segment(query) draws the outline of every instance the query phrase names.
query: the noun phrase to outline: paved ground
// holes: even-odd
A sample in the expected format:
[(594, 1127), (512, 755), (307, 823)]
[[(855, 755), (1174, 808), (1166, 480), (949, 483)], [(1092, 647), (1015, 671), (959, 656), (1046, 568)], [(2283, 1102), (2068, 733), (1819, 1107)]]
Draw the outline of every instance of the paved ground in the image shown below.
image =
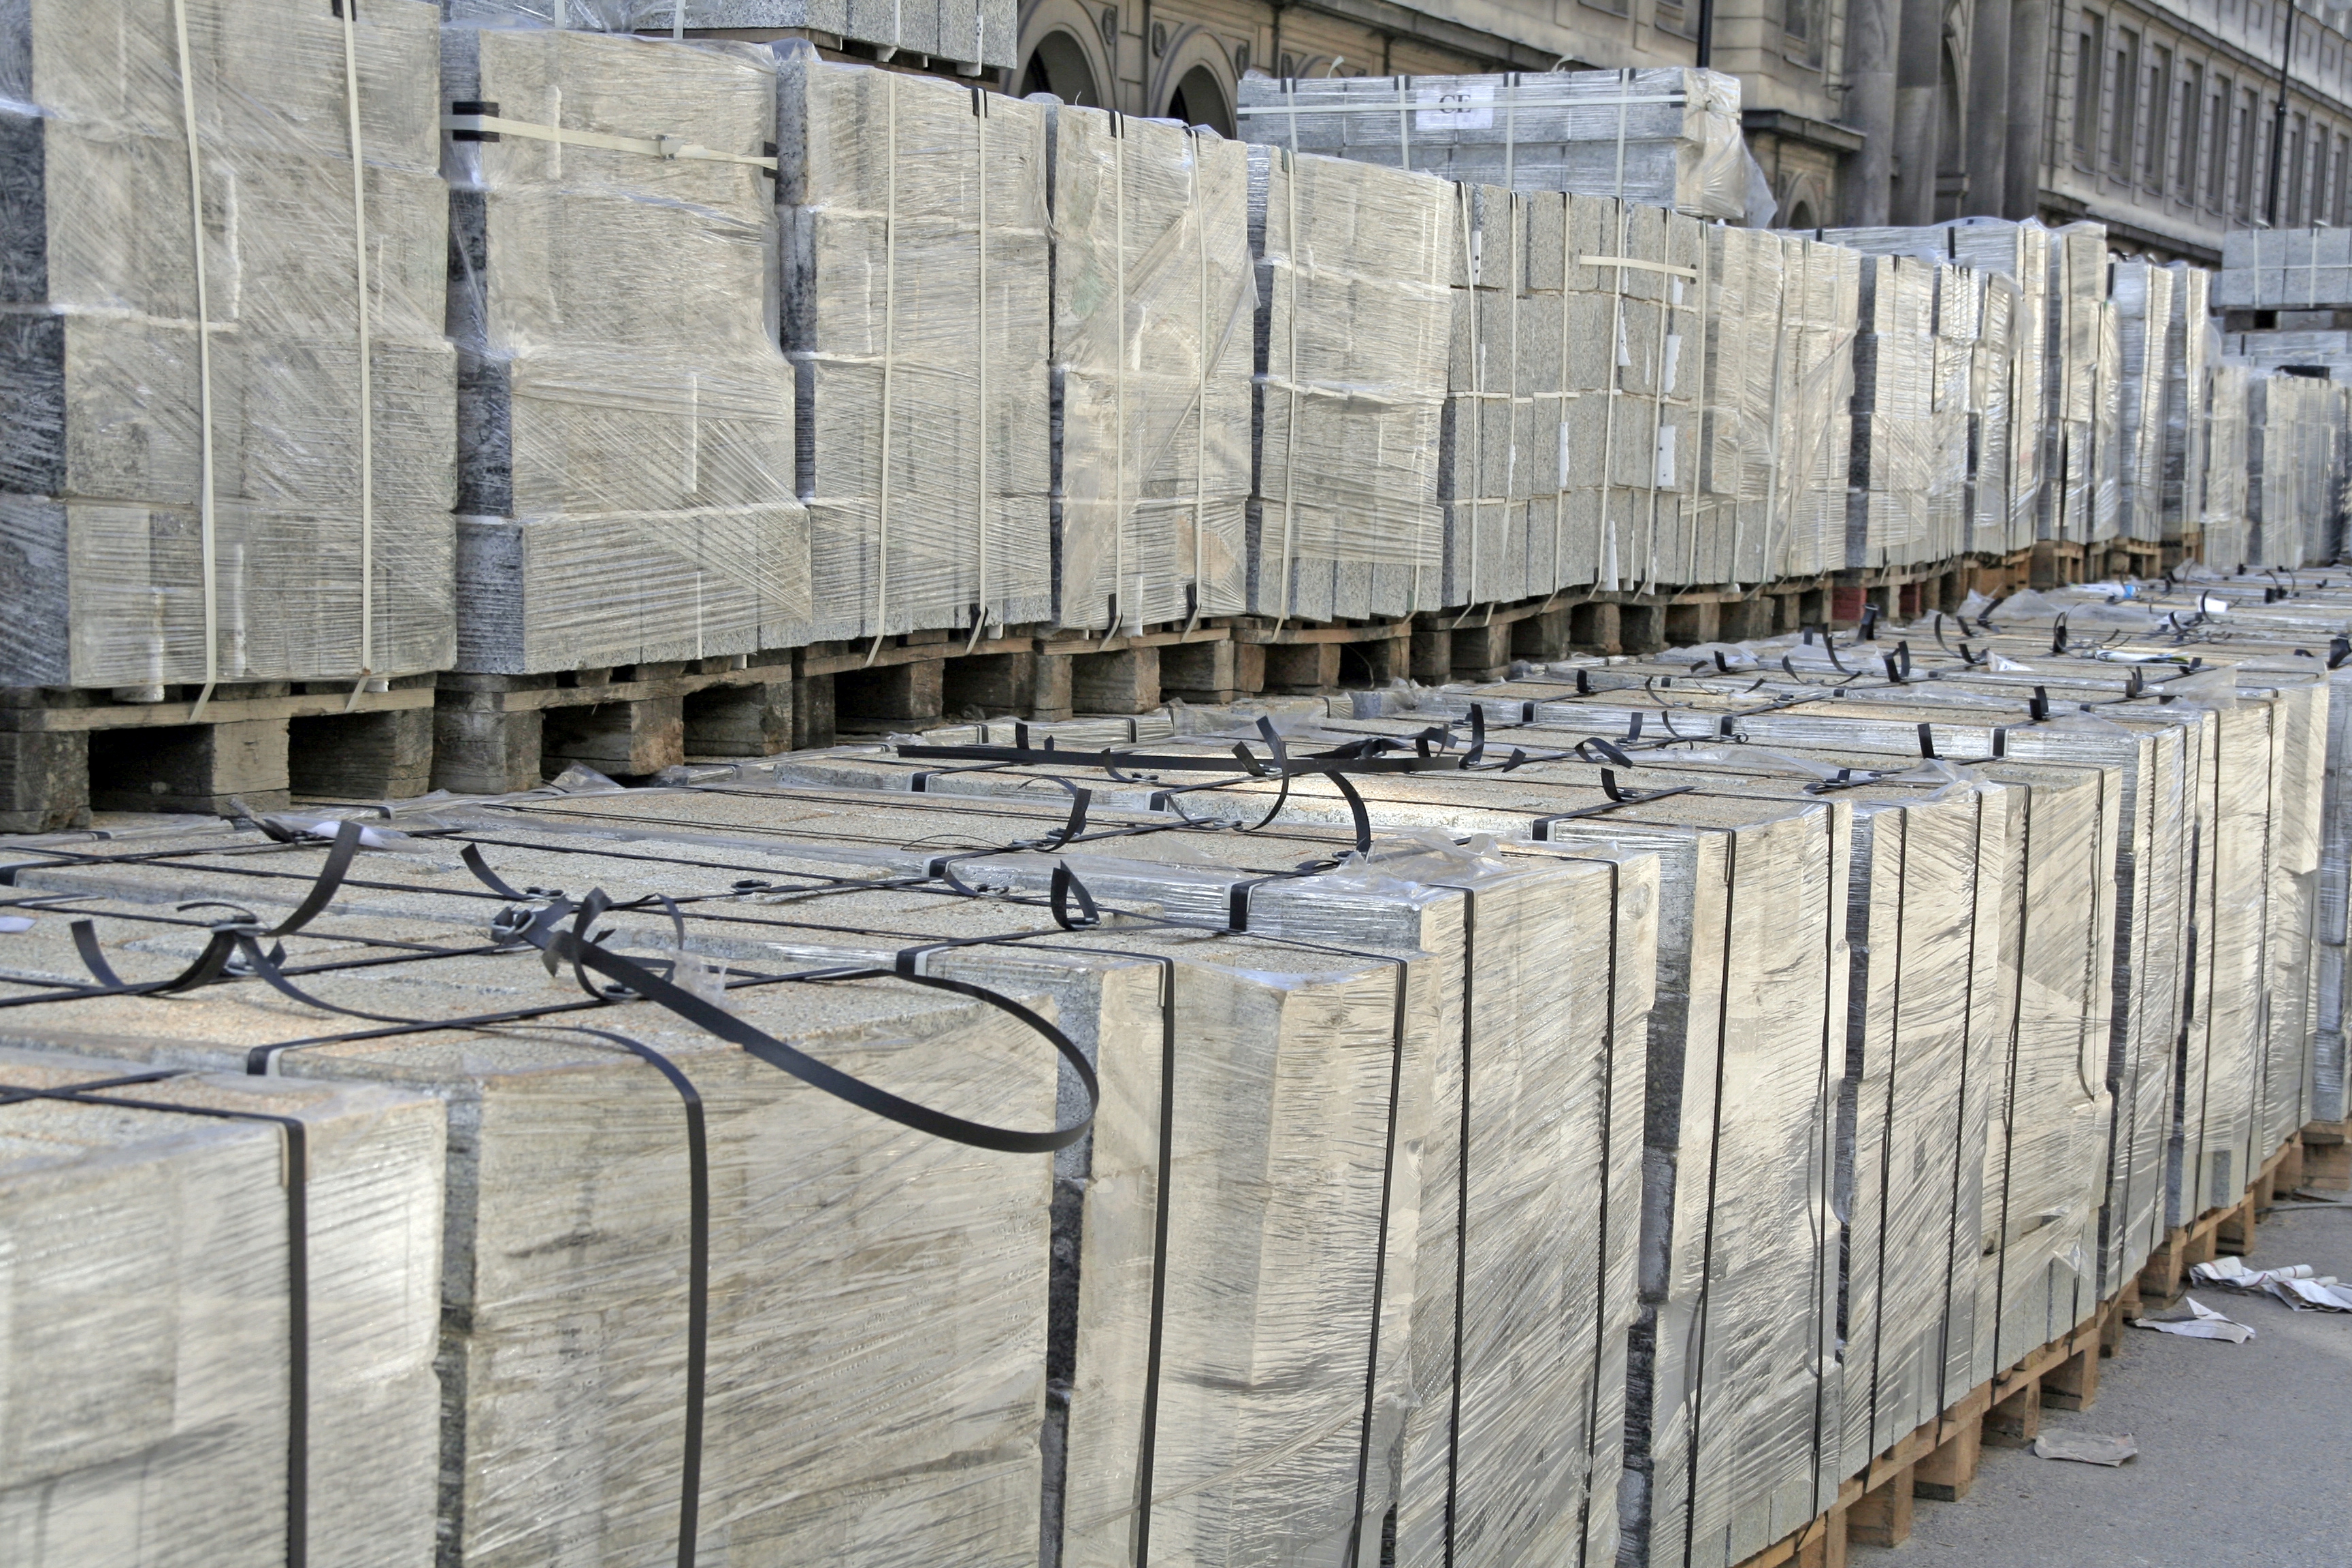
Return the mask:
[[(1913, 1539), (1895, 1551), (1852, 1547), (1854, 1568), (2223, 1568), (2352, 1563), (2352, 1315), (2291, 1311), (2272, 1299), (2197, 1289), (2200, 1301), (2256, 1329), (2257, 1338), (2241, 1347), (2127, 1328), (2124, 1351), (2103, 1364), (2098, 1399), (2087, 1412), (2043, 1411), (2044, 1429), (2132, 1435), (2141, 1453), (2120, 1469), (2036, 1458), (2030, 1451), (1988, 1449), (1973, 1492), (1959, 1503), (1918, 1502)], [(2352, 1203), (2276, 1210), (2258, 1231), (2255, 1267), (2311, 1263), (2319, 1273), (2352, 1280)]]

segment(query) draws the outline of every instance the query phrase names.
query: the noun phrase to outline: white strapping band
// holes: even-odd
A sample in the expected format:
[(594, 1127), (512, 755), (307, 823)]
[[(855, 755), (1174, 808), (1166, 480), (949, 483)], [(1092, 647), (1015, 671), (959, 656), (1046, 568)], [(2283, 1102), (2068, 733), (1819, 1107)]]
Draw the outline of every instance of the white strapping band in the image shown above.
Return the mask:
[(482, 113), (444, 113), (440, 124), (445, 131), (520, 137), (570, 146), (587, 147), (633, 153), (669, 161), (703, 161), (745, 164), (773, 171), (779, 167), (778, 158), (720, 152), (675, 136), (630, 137), (544, 125)]

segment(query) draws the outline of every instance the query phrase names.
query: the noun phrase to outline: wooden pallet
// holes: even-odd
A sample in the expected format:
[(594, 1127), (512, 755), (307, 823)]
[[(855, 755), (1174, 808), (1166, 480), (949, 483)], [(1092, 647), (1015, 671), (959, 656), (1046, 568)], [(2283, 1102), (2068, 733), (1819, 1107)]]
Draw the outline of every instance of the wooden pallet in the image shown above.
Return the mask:
[(2256, 1244), (2259, 1217), (2271, 1207), (2283, 1172), (2300, 1176), (2307, 1169), (2304, 1157), (2305, 1134), (2294, 1134), (2265, 1162), (2237, 1204), (2207, 1211), (2189, 1224), (2173, 1228), (2154, 1250), (2137, 1277), (2140, 1294), (2149, 1301), (2169, 1302), (2182, 1292), (2191, 1267), (2221, 1255), (2252, 1256)]
[(434, 694), (432, 782), (436, 787), (470, 795), (529, 790), (569, 763), (580, 763), (616, 778), (640, 778), (694, 756), (755, 757), (790, 749), (794, 738), (796, 670), (793, 653), (783, 652), (527, 675), (443, 673)]
[(223, 814), (235, 810), (233, 799), (257, 809), (281, 809), (294, 794), (363, 800), (414, 796), (426, 790), (433, 742), (433, 675), (392, 678), (383, 689), (353, 692), (353, 682), (253, 682), (216, 687), (199, 709), (197, 687), (167, 686), (129, 700), (100, 690), (47, 688), (0, 688), (0, 832), (47, 832), (87, 826), (91, 809)]

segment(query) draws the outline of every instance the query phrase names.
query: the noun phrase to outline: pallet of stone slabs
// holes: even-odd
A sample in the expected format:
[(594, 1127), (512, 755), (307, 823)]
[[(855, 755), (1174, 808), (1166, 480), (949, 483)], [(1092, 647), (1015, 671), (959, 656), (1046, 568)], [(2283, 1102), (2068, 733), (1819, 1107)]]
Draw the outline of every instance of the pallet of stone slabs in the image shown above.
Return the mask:
[(615, 777), (647, 776), (693, 757), (758, 757), (786, 750), (793, 743), (797, 713), (794, 655), (788, 650), (759, 654), (525, 675), (446, 672), (437, 677), (432, 710), (432, 784), (458, 794), (496, 795), (530, 789), (572, 763)]
[(196, 687), (165, 687), (161, 700), (124, 700), (93, 689), (0, 688), (0, 832), (37, 833), (88, 826), (90, 810), (229, 814), (239, 801), (259, 809), (283, 808), (292, 794), (360, 801), (420, 795), (429, 785), (434, 676), (394, 677), (384, 689), (353, 692), (352, 682), (266, 682), (220, 686), (200, 703)]
[(1242, 658), (1225, 623), (1218, 621), (1094, 636), (1070, 631), (1021, 632), (974, 641), (943, 631), (914, 632), (882, 642), (824, 642), (798, 650), (799, 700), (793, 742), (799, 748), (829, 746), (841, 734), (893, 732), (930, 727), (945, 721), (1007, 716), (1052, 722), (1084, 714), (1133, 715), (1151, 712), (1170, 695), (1191, 700), (1227, 701), (1263, 684), (1256, 662)]
[(2301, 1174), (2304, 1135), (2299, 1132), (2266, 1160), (2243, 1194), (2235, 1204), (2209, 1210), (2189, 1224), (2173, 1228), (2143, 1266), (2136, 1282), (2142, 1298), (2168, 1303), (2183, 1292), (2192, 1267), (2223, 1255), (2250, 1257), (2254, 1249), (2260, 1215), (2271, 1209), (2283, 1171)]

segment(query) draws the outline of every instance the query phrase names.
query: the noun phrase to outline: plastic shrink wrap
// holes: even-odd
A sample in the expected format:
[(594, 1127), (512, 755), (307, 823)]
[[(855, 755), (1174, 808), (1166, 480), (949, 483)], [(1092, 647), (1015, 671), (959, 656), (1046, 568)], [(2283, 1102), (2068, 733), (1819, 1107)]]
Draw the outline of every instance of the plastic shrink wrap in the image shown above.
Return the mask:
[[(10, 1043), (84, 1049), (91, 1039), (135, 1061), (239, 1070), (257, 1049), (289, 1093), (336, 1079), (425, 1089), (449, 1104), (448, 1216), (441, 1274), (441, 1561), (463, 1563), (636, 1564), (673, 1553), (688, 1507), (704, 1559), (1032, 1564), (1037, 1552), (1048, 1287), (1048, 1161), (952, 1143), (848, 1106), (647, 1001), (599, 1009), (589, 1031), (532, 1024), (530, 1010), (563, 1003), (528, 946), (485, 947), (481, 885), (441, 842), (430, 852), (362, 857), (371, 889), (286, 939), (293, 964), (320, 963), (293, 984), (358, 1020), (249, 984), (201, 988), (173, 1002), (88, 989), (8, 1010)], [(1051, 1049), (1022, 1021), (981, 1002), (880, 978), (723, 992), (730, 1012), (835, 1068), (974, 1121), (1031, 1130), (1053, 1125), (1056, 1072)], [(162, 979), (196, 958), (207, 931), (151, 923), (157, 889), (214, 892), (275, 921), (306, 893), (321, 849), (299, 845), (270, 853), (271, 879), (248, 876), (259, 835), (206, 830), (179, 847), (170, 871), (68, 864), (19, 874), (47, 891), (74, 890), (126, 981)], [(681, 1089), (689, 1084), (708, 1135), (708, 1337), (698, 1487), (688, 1486), (690, 1294), (697, 1206)], [(607, 950), (661, 965), (721, 935), (751, 974), (810, 969), (728, 923), (623, 913)], [(13, 1003), (85, 973), (61, 919), (20, 934)], [(577, 853), (532, 859), (526, 844), (488, 849), (490, 865), (577, 879)], [(874, 955), (836, 936), (817, 968), (888, 971), (893, 940)], [(386, 944), (432, 952), (431, 962), (383, 966)], [(432, 1024), (516, 1010), (524, 1019), (477, 1027)], [(530, 832), (510, 813), (488, 825), (501, 840)], [(658, 875), (635, 859), (624, 868), (638, 887)], [(734, 876), (697, 868), (698, 892)], [(667, 1058), (673, 1080), (625, 1042)], [(379, 956), (374, 967), (331, 972), (360, 953)], [(421, 1466), (435, 1468), (435, 1445), (420, 1433)]]
[(1, 684), (128, 688), (394, 676), (445, 668), (452, 652), (453, 355), (442, 334), (446, 195), (436, 174), (436, 11), (412, 0), (389, 0), (348, 23), (324, 6), (294, 12), (257, 0), (195, 0), (173, 7), (26, 0), (5, 20), (0, 180), (10, 326), (0, 353)]
[(1656, 68), (1475, 76), (1272, 78), (1251, 72), (1239, 79), (1237, 115), (1244, 139), (1299, 152), (1332, 155), (1512, 189), (1611, 196), (1706, 218), (1742, 221), (1748, 216), (1749, 164), (1741, 127), (1739, 83), (1733, 77), (1704, 69)]
[(776, 86), (772, 57), (748, 45), (692, 45), (549, 27), (448, 27), (443, 34), (443, 85), (459, 124), (444, 137), (451, 206), (449, 332), (459, 347), (458, 668), (517, 674), (745, 654), (804, 642), (810, 622), (808, 513), (794, 497), (793, 375), (774, 338), (777, 227), (772, 167)]
[[(1060, 856), (1098, 898), (1247, 928), (1253, 939), (1423, 953), (1413, 967), (1391, 1216), (1390, 1313), (1411, 1335), (1368, 1367), (1348, 1276), (1337, 1272), (1291, 1315), (1261, 1304), (1244, 1325), (1232, 1288), (1186, 1288), (1166, 1307), (1167, 1345), (1223, 1360), (1245, 1343), (1271, 1369), (1319, 1347), (1311, 1398), (1264, 1396), (1269, 1415), (1228, 1442), (1229, 1405), (1247, 1393), (1163, 1351), (1150, 1534), (1152, 1542), (1286, 1541), (1304, 1562), (1347, 1562), (1343, 1525), (1363, 1509), (1360, 1552), (1376, 1551), (1380, 1513), (1394, 1497), (1400, 1563), (1510, 1563), (1537, 1549), (1598, 1564), (1612, 1560), (1639, 1197), (1638, 1099), (1655, 911), (1655, 869), (1644, 858), (1488, 852), (1424, 837), (1376, 841), (1370, 856), (1301, 879), (1262, 876), (1265, 855), (1328, 857), (1348, 842), (1328, 827), (1270, 828), (1249, 838), (1178, 831), (1166, 815), (1107, 817), (1159, 829)], [(1136, 1271), (1096, 1271), (1089, 1263), (1081, 1298), (1126, 1304), (1089, 1342), (1083, 1303), (1064, 1562), (1133, 1560), (1136, 1403), (1146, 1387)], [(1000, 824), (1009, 811), (1050, 826), (1066, 816), (1023, 788), (1020, 771), (926, 780), (924, 789), (988, 796), (921, 807), (925, 827)], [(795, 757), (782, 773), (832, 787), (828, 809), (845, 809), (841, 788), (906, 790), (919, 766), (869, 752)], [(1334, 1121), (1388, 1116), (1385, 1092), (1282, 1113), (1265, 1137), (1323, 1148)], [(1374, 1491), (1360, 1496), (1358, 1411), (1367, 1377), (1378, 1379), (1381, 1415), (1370, 1440)], [(1011, 854), (969, 863), (966, 871), (1044, 888), (1052, 862)], [(1272, 1280), (1297, 1277), (1299, 1247), (1329, 1257), (1330, 1239), (1273, 1237), (1261, 1262)], [(1263, 1189), (1227, 1184), (1223, 1218), (1204, 1210), (1199, 1226), (1255, 1228)], [(1218, 1079), (1189, 1114), (1223, 1123), (1242, 1112), (1221, 1096), (1264, 1097)], [(1262, 797), (1188, 796), (1193, 816), (1264, 816)], [(1544, 974), (1543, 953), (1601, 952), (1581, 973)], [(1328, 1465), (1301, 1456), (1300, 1434), (1339, 1430), (1344, 1446), (1316, 1445)], [(1144, 1234), (1144, 1218), (1102, 1210), (1114, 1237)], [(1087, 1375), (1091, 1342), (1127, 1375)], [(908, 807), (875, 801), (874, 822), (904, 825)], [(1341, 803), (1318, 797), (1303, 815), (1311, 821)], [(919, 860), (925, 838), (898, 827)]]
[(2344, 435), (2348, 390), (2338, 384), (2293, 374), (2256, 372), (2247, 377), (2247, 563), (2269, 568), (2332, 561), (2342, 545), (2345, 465)]
[(2352, 380), (2352, 331), (2300, 329), (2222, 333), (2221, 352), (2264, 371), (2289, 366), (2324, 371), (2332, 381)]
[(2210, 568), (2231, 572), (2253, 559), (2249, 519), (2249, 371), (2244, 364), (2216, 359), (2207, 370), (2204, 422), (2206, 447), (2198, 521), (2202, 531), (2201, 561)]
[[(1619, 1492), (1626, 1561), (1738, 1563), (1818, 1513), (1835, 1484), (1815, 1461), (1824, 1427), (1839, 1410), (1833, 1354), (1838, 1226), (1830, 1210), (1831, 1156), (1846, 990), (1843, 898), (1850, 839), (1844, 805), (1682, 797), (1619, 811), (1597, 782), (1521, 781), (1519, 769), (1509, 781), (1381, 775), (1357, 785), (1375, 824), (1528, 837), (1570, 855), (1655, 853), (1661, 877), (1655, 1007), (1650, 1017), (1640, 1239), (1640, 1308), (1629, 1338), (1624, 1487)], [(1344, 826), (1351, 808), (1332, 793), (1297, 787), (1285, 814)], [(1273, 786), (1233, 785), (1256, 818)], [(1790, 929), (1820, 932), (1820, 942), (1788, 942)]]
[[(429, 1562), (433, 1542), (444, 1110), (432, 1097), (355, 1085), (165, 1074), (126, 1061), (0, 1048), (0, 1253), (9, 1259), (5, 1301), (10, 1331), (0, 1371), (10, 1436), (0, 1467), (0, 1538), (21, 1568), (96, 1568), (133, 1562), (160, 1568), (306, 1559), (342, 1568)], [(289, 1512), (289, 1461), (303, 1463), (299, 1510)], [(295, 1337), (306, 1361), (307, 1387), (292, 1384)], [(298, 1213), (304, 1251), (289, 1250)]]
[(2049, 248), (2050, 305), (2045, 387), (2044, 472), (2040, 538), (2080, 544), (2113, 535), (2099, 531), (2115, 518), (2115, 494), (2110, 487), (2102, 501), (2099, 442), (2103, 430), (2113, 427), (2106, 399), (2114, 383), (2106, 350), (2108, 262), (2105, 226), (2080, 221), (2052, 231)]
[[(1994, 940), (2001, 918), (2000, 847), (1976, 786), (1947, 768), (1907, 778), (1897, 763), (1885, 782), (1842, 789), (1836, 799), (1852, 809), (1850, 879), (1839, 898), (1847, 1002), (1831, 1067), (1837, 1125), (1831, 1197), (1843, 1241), (1836, 1288), (1839, 1376), (1813, 1440), (1823, 1472), (1843, 1478), (1938, 1412), (1980, 1377), (1971, 1373), (1985, 1084), (2007, 1037)], [(1692, 752), (1635, 751), (1638, 766), (1615, 777), (1634, 791), (1696, 790), (1684, 802), (1723, 797), (1810, 805), (1838, 763), (1806, 763), (1759, 748), (1714, 747)], [(1540, 721), (1513, 727), (1511, 743), (1539, 754), (1570, 747), (1614, 717), (1605, 700), (1546, 707)], [(1558, 809), (1578, 809), (1605, 783), (1597, 765), (1544, 760), (1512, 770), (1513, 792), (1524, 799), (1542, 790), (1563, 794)], [(1342, 732), (1406, 739), (1435, 712), (1462, 717), (1479, 696), (1436, 693), (1391, 719), (1334, 723)], [(1524, 710), (1506, 697), (1486, 706), (1490, 723)], [(1620, 812), (1606, 811), (1585, 826), (1600, 832)]]
[(1244, 513), (1250, 481), (1252, 325), (1255, 308), (1247, 228), (1245, 149), (1207, 132), (1043, 100), (1048, 122), (1053, 243), (1054, 538), (1058, 620), (1101, 630), (1243, 613), (1245, 607)]
[(2200, 487), (2207, 464), (2206, 424), (2203, 416), (2209, 364), (2218, 355), (2217, 335), (2210, 320), (2210, 272), (2182, 262), (2170, 265), (2174, 281), (2165, 353), (2162, 408), (2160, 526), (2162, 538), (2175, 542), (2199, 531)]
[(1531, 374), (1538, 349), (1551, 347), (1558, 335), (1539, 331), (1549, 314), (1528, 298), (1531, 207), (1559, 210), (1543, 195), (1524, 197), (1498, 185), (1456, 184), (1450, 205), (1448, 280), (1452, 323), (1446, 399), (1440, 431), (1436, 485), (1444, 517), (1442, 604), (1454, 605), (1507, 601), (1549, 590), (1531, 584), (1526, 554), (1533, 490), (1544, 473), (1535, 431), (1536, 385), (1559, 385), (1556, 374), (1539, 384)]
[(2048, 404), (2046, 356), (2050, 328), (2051, 232), (2039, 222), (1972, 217), (1921, 227), (1860, 227), (1813, 231), (1823, 240), (1871, 255), (1906, 256), (1932, 264), (1953, 262), (2009, 280), (2016, 289), (2005, 339), (1994, 336), (2002, 307), (1988, 297), (1979, 342), (1979, 374), (1984, 378), (1970, 401), (1980, 421), (2000, 411), (2001, 428), (1980, 431), (1974, 468), (1973, 537), (1990, 537), (1990, 508), (2005, 503), (2009, 518), (2000, 543), (1978, 543), (1969, 548), (2006, 552), (2032, 543), (2044, 468), (2044, 410)]
[(1442, 181), (1365, 164), (1252, 146), (1249, 150), (1249, 226), (1257, 288), (1253, 484), (1247, 527), (1250, 613), (1318, 620), (1404, 615), (1442, 606), (1444, 517), (1437, 499), (1437, 459), (1452, 339), (1447, 271), (1455, 220), (1454, 188)]
[(2287, 228), (2233, 228), (2225, 236), (2221, 268), (2214, 281), (2212, 304), (2217, 310), (2305, 310), (2352, 306), (2352, 228), (2315, 226)]
[(1844, 562), (1853, 421), (1852, 412), (1862, 258), (1844, 247), (1791, 236), (1784, 240), (1781, 375), (1776, 403), (1778, 500), (1765, 558), (1768, 575), (1804, 575), (1837, 568)]
[(1928, 470), (1927, 510), (1931, 559), (1948, 559), (1967, 550), (1970, 527), (1969, 483), (1972, 454), (1971, 429), (1978, 344), (1984, 332), (1985, 278), (1972, 269), (1950, 265), (1936, 267), (1935, 334), (1931, 378), (1930, 427), (1932, 443)]
[(773, 36), (777, 29), (803, 30), (877, 46), (884, 60), (896, 49), (955, 62), (963, 74), (976, 75), (981, 65), (1002, 69), (1018, 66), (1016, 9), (1012, 0), (685, 0), (682, 18), (676, 0), (444, 0), (452, 22), (497, 25), (523, 24), (605, 31), (667, 34), (681, 26), (689, 32), (719, 31), (740, 37)]
[(2121, 363), (2118, 382), (2119, 403), (2120, 536), (2150, 542), (2164, 539), (2165, 414), (2164, 405), (2174, 290), (2180, 275), (2173, 268), (2145, 261), (2121, 260), (2113, 263), (2109, 291), (2116, 314)]
[(1702, 303), (1704, 360), (1697, 368), (1704, 414), (1696, 447), (1696, 494), (1688, 525), (1692, 542), (1675, 583), (1756, 582), (1779, 575), (1776, 544), (1784, 510), (1798, 496), (1797, 479), (1808, 468), (1803, 438), (1789, 440), (1781, 420), (1797, 416), (1794, 365), (1782, 363), (1789, 310), (1784, 298), (1791, 241), (1766, 231), (1711, 225), (1703, 230)]
[(1049, 342), (1050, 291), (1045, 108), (925, 77), (824, 61), (805, 42), (777, 46), (783, 344), (795, 367), (801, 494), (808, 505), (814, 637), (835, 639), (1043, 621), (1051, 618)]
[(1859, 329), (1854, 341), (1853, 427), (1845, 567), (1903, 565), (1937, 559), (1929, 498), (1937, 460), (1934, 361), (1937, 341), (1933, 331), (1937, 268), (1902, 256), (1865, 256), (1860, 266)]

